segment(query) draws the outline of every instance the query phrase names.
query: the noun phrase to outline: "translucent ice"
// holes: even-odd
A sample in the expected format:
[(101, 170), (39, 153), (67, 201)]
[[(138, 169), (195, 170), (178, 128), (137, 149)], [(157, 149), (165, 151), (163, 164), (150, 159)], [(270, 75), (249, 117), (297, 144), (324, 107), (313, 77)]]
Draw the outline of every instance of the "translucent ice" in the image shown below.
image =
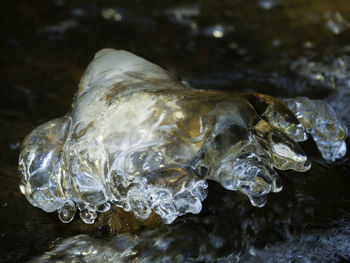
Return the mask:
[(227, 189), (240, 191), (248, 197), (253, 205), (260, 207), (264, 205), (268, 193), (281, 191), (282, 186), (274, 167), (283, 170), (292, 169), (302, 172), (310, 169), (311, 163), (297, 142), (307, 139), (306, 131), (313, 136), (325, 158), (331, 160), (342, 157), (347, 149), (345, 144), (346, 130), (337, 120), (332, 112), (325, 108), (318, 121), (307, 122), (309, 114), (314, 115), (326, 104), (303, 99), (301, 107), (293, 108), (293, 102), (298, 103), (300, 99), (285, 101), (288, 107), (279, 100), (266, 95), (251, 93), (237, 94), (208, 90), (197, 90), (184, 86), (163, 69), (128, 52), (106, 49), (97, 53), (81, 80), (70, 114), (39, 126), (28, 135), (22, 144), (19, 163), (21, 179), (21, 190), (31, 204), (49, 212), (57, 211), (62, 222), (70, 222), (77, 210), (84, 223), (93, 224), (98, 214), (108, 211), (112, 204), (132, 212), (142, 219), (148, 218), (153, 210), (167, 223), (171, 223), (179, 216), (188, 213), (199, 213), (202, 207), (201, 203), (207, 196), (207, 180), (215, 180)]
[(345, 140), (347, 136), (347, 127), (340, 122), (331, 106), (324, 101), (320, 100), (311, 100), (305, 97), (297, 97), (299, 98), (285, 99), (284, 101), (302, 124), (310, 135), (311, 134), (322, 156), (325, 160), (334, 161), (344, 156), (346, 152), (346, 145)]
[(322, 57), (322, 59), (318, 58), (302, 57), (298, 59), (292, 64), (291, 68), (298, 76), (298, 81), (297, 79), (298, 86), (310, 91), (314, 89), (322, 88), (331, 94), (326, 100), (336, 112), (338, 120), (339, 118), (349, 129), (350, 125), (350, 60), (349, 56), (345, 55), (346, 51), (346, 47), (345, 46), (341, 56), (330, 56)]

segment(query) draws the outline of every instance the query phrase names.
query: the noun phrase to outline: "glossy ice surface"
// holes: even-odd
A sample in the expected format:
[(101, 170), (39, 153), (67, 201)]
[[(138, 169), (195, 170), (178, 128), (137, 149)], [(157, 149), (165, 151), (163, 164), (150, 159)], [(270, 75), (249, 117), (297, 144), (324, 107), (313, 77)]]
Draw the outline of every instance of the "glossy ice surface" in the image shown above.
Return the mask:
[(337, 119), (333, 110), (324, 101), (313, 101), (306, 98), (288, 99), (283, 102), (270, 96), (252, 93), (232, 94), (218, 91), (198, 90), (185, 86), (161, 68), (128, 52), (105, 49), (98, 52), (83, 76), (73, 103), (72, 112), (63, 117), (48, 122), (38, 127), (27, 136), (22, 144), (20, 158), (21, 190), (31, 204), (49, 212), (57, 210), (61, 222), (71, 222), (77, 210), (84, 223), (93, 224), (98, 213), (109, 211), (111, 205), (119, 206), (143, 219), (148, 218), (153, 210), (168, 224), (173, 222), (177, 217), (187, 213), (200, 213), (202, 206), (201, 202), (207, 197), (207, 179), (216, 181), (229, 190), (237, 190), (246, 195), (254, 206), (264, 206), (268, 192), (278, 192), (283, 188), (274, 169), (285, 170), (292, 169), (303, 173), (310, 168), (311, 162), (297, 142), (307, 140), (307, 133), (313, 137), (324, 159), (334, 161), (345, 155), (347, 130)]

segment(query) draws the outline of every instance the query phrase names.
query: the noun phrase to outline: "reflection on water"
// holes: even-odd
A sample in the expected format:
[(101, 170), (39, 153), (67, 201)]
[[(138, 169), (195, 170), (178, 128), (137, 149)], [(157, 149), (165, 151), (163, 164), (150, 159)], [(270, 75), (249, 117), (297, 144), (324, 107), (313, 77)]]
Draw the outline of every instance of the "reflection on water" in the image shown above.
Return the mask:
[[(225, 245), (226, 240), (220, 236), (206, 233), (195, 227), (185, 231), (178, 227), (171, 228), (171, 232), (166, 232), (162, 229), (150, 231), (145, 231), (139, 236), (135, 236), (128, 234), (122, 234), (107, 240), (95, 239), (86, 235), (80, 235), (68, 238), (57, 243), (54, 248), (50, 251), (32, 261), (41, 263), (58, 262), (58, 258), (67, 262), (75, 260), (82, 262), (185, 262), (214, 262), (270, 262), (283, 263), (290, 260), (297, 260), (302, 263), (311, 262), (341, 262), (350, 257), (350, 253), (349, 249), (350, 243), (349, 238), (350, 230), (348, 225), (350, 221), (341, 221), (336, 226), (326, 230), (307, 231), (299, 235), (291, 236), (287, 241), (272, 243), (263, 248), (257, 248), (251, 247), (244, 253), (234, 252), (224, 256), (220, 251)], [(196, 237), (187, 241), (188, 236)], [(181, 241), (185, 239), (185, 243)]]
[[(0, 116), (1, 129), (0, 136), (1, 153), (0, 230), (0, 257), (3, 262), (25, 261), (48, 251), (51, 243), (58, 238), (57, 244), (69, 244), (76, 234), (89, 232), (91, 237), (82, 236), (83, 241), (92, 239), (98, 249), (103, 245), (107, 250), (112, 241), (105, 241), (109, 229), (86, 230), (76, 219), (68, 225), (60, 223), (55, 215), (51, 216), (29, 205), (22, 196), (18, 187), (17, 160), (19, 151), (16, 147), (28, 132), (38, 125), (65, 113), (70, 109), (71, 99), (84, 69), (96, 51), (105, 47), (129, 50), (167, 69), (186, 82), (197, 88), (255, 91), (282, 97), (307, 96), (316, 99), (326, 99), (349, 125), (348, 67), (350, 7), (346, 0), (294, 1), (285, 0), (265, 1), (204, 1), (186, 2), (148, 1), (146, 6), (137, 0), (126, 1), (42, 1), (30, 2), (15, 0), (2, 4), (3, 22), (0, 26), (2, 34), (0, 43), (3, 53), (0, 60), (2, 67), (2, 90)], [(326, 258), (306, 256), (311, 262), (343, 262), (349, 259), (349, 246), (345, 246), (350, 238), (345, 222), (338, 219), (349, 216), (349, 164), (347, 158), (334, 165), (323, 161), (313, 142), (309, 140), (303, 144), (307, 154), (312, 156), (313, 168), (305, 174), (298, 175), (292, 172), (280, 172), (284, 188), (281, 193), (270, 195), (264, 208), (252, 208), (248, 202), (236, 193), (222, 190), (216, 183), (209, 184), (209, 197), (204, 201), (202, 212), (195, 216), (188, 215), (171, 225), (161, 227), (159, 237), (165, 233), (189, 233), (184, 244), (175, 241), (166, 251), (172, 255), (198, 259), (202, 255), (231, 260), (239, 257), (242, 262), (293, 259), (302, 261), (302, 251), (308, 247), (312, 251), (322, 251)], [(134, 238), (141, 236), (152, 238), (152, 230), (138, 233)], [(143, 249), (141, 244), (137, 250), (147, 254), (162, 250)], [(57, 262), (64, 251), (55, 257)], [(223, 206), (217, 208), (218, 199)], [(299, 238), (303, 246), (298, 249)], [(198, 233), (198, 239), (190, 233)], [(183, 230), (178, 225), (187, 225)], [(158, 240), (154, 233), (154, 243)]]

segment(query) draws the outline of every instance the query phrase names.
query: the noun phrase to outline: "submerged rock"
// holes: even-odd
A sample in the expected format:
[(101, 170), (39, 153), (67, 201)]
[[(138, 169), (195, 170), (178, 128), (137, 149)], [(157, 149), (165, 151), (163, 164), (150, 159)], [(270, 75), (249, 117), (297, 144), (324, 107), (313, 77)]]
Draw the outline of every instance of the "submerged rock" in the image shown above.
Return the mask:
[(207, 197), (207, 180), (214, 180), (229, 190), (239, 191), (246, 195), (254, 206), (264, 206), (268, 193), (282, 190), (280, 179), (274, 169), (304, 172), (311, 168), (311, 162), (297, 142), (306, 140), (310, 133), (325, 160), (334, 161), (345, 156), (347, 129), (337, 119), (329, 105), (322, 101), (313, 101), (306, 98), (289, 99), (282, 101), (266, 95), (251, 93), (234, 94), (218, 91), (193, 89), (183, 85), (161, 68), (128, 52), (105, 49), (97, 53), (80, 82), (71, 113), (41, 125), (29, 134), (22, 143), (19, 163), (21, 179), (21, 190), (31, 204), (48, 212), (58, 211), (61, 222), (70, 222), (78, 210), (82, 220), (88, 224), (94, 223), (98, 213), (103, 213), (115, 205), (133, 213), (142, 219), (148, 218), (153, 210), (168, 224), (172, 223), (177, 217), (189, 213), (198, 214), (202, 208), (202, 201)]

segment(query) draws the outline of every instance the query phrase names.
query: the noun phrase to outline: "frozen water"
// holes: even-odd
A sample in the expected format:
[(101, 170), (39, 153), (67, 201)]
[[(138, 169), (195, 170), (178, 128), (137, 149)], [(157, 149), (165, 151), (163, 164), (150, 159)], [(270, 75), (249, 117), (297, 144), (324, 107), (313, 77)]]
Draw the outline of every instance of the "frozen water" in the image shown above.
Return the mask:
[[(332, 56), (325, 58), (321, 61), (317, 58), (313, 59), (306, 57), (299, 58), (292, 64), (291, 69), (299, 75), (299, 79), (303, 82), (306, 82), (306, 87), (314, 89), (321, 86), (331, 92), (331, 95), (325, 100), (329, 103), (336, 113), (338, 118), (343, 121), (348, 128), (350, 127), (350, 72), (350, 61), (348, 55), (343, 55), (338, 57)], [(345, 47), (344, 53), (349, 47)]]
[(284, 99), (284, 101), (306, 129), (309, 134), (311, 134), (324, 159), (330, 161), (334, 161), (343, 157), (346, 153), (346, 145), (345, 140), (347, 136), (347, 127), (338, 120), (335, 112), (327, 102), (320, 100), (311, 100), (305, 97), (297, 97), (299, 98), (288, 99)]
[(76, 212), (76, 207), (75, 203), (71, 200), (68, 200), (59, 207), (57, 211), (58, 211), (58, 215), (60, 220), (65, 223), (68, 223), (72, 221)]
[(149, 218), (153, 209), (168, 225), (178, 217), (187, 213), (198, 214), (202, 208), (201, 202), (207, 197), (207, 180), (217, 181), (226, 189), (239, 191), (246, 195), (254, 206), (260, 207), (264, 205), (269, 192), (278, 192), (283, 188), (275, 169), (284, 170), (292, 169), (303, 173), (311, 167), (311, 162), (297, 142), (305, 140), (308, 133), (313, 137), (325, 159), (333, 161), (343, 156), (347, 150), (344, 141), (347, 135), (346, 128), (338, 122), (334, 113), (326, 103), (300, 98), (284, 101), (288, 107), (279, 100), (266, 95), (250, 93), (246, 94), (232, 94), (218, 91), (196, 90), (183, 85), (161, 68), (141, 58), (124, 51), (105, 49), (97, 53), (85, 72), (74, 100), (72, 112), (65, 116), (41, 125), (29, 134), (22, 144), (19, 163), (21, 178), (21, 190), (31, 204), (49, 212), (57, 211), (62, 222), (70, 222), (78, 210), (81, 219), (88, 224), (94, 223), (98, 213), (109, 211), (111, 204), (132, 212), (141, 219)]

